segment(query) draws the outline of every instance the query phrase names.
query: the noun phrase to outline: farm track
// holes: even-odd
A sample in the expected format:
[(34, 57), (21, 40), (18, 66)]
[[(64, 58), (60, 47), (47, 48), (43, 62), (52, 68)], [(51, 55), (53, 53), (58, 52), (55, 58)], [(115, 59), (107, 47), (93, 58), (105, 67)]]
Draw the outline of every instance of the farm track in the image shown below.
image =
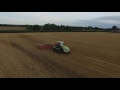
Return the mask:
[[(2, 56), (0, 59), (1, 64), (0, 65), (0, 77), (25, 77), (40, 78), (38, 77), (45, 78), (54, 78), (52, 77), (59, 78), (107, 78), (111, 77), (115, 78), (119, 78), (120, 76), (120, 56), (119, 58), (120, 50), (120, 46), (119, 48), (120, 43), (118, 42), (120, 39), (118, 34), (116, 35), (112, 33), (23, 33), (21, 34), (9, 34), (1, 35), (0, 42), (0, 47), (1, 51), (0, 52)], [(55, 53), (51, 49), (47, 50), (41, 50), (36, 47), (36, 44), (48, 43), (52, 42), (56, 42), (58, 40), (64, 40), (67, 45), (71, 48), (71, 53), (67, 55)], [(111, 36), (114, 36), (111, 40), (107, 39)], [(116, 45), (114, 49), (113, 45), (113, 41)], [(9, 53), (10, 57), (6, 57)], [(104, 37), (106, 40), (108, 41), (104, 41)]]

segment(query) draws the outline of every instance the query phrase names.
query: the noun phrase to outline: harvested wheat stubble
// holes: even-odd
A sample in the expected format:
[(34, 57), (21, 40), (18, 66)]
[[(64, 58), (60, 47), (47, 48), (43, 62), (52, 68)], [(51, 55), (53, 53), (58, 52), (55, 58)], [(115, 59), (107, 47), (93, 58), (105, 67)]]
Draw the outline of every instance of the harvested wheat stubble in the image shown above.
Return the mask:
[(0, 30), (26, 30), (26, 27), (8, 27), (0, 26)]
[[(48, 33), (33, 33), (5, 34), (6, 33), (0, 34), (0, 55), (1, 53), (0, 62), (0, 77), (7, 78), (11, 77), (36, 78), (40, 78), (38, 77), (45, 78), (111, 78), (119, 78), (120, 76), (120, 56), (119, 58), (120, 52), (120, 34), (111, 33), (105, 32), (82, 32), (78, 33), (74, 32), (64, 32), (55, 33), (52, 32)], [(52, 49), (44, 50), (38, 49), (36, 46), (37, 43), (47, 43), (59, 41), (60, 40), (66, 41), (65, 42), (65, 44), (70, 47), (71, 51), (71, 53), (66, 55), (64, 54), (59, 54), (55, 52), (52, 51)]]

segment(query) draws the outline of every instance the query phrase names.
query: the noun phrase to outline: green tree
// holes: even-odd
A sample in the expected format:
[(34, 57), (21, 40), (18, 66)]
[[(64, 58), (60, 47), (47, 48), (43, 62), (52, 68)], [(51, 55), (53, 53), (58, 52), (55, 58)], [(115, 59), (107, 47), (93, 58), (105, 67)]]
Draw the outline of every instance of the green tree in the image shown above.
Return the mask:
[(70, 30), (71, 28), (68, 26), (65, 27), (66, 30)]
[(32, 29), (32, 25), (26, 25), (26, 29), (31, 30)]
[(55, 29), (54, 25), (55, 26), (54, 24), (48, 24), (50, 23), (44, 25), (44, 30), (51, 30)]
[(60, 30), (65, 30), (65, 26), (63, 25), (61, 25), (60, 28)]
[(98, 31), (100, 29), (98, 27), (94, 27), (94, 31)]
[(96, 30), (100, 29), (98, 27), (94, 27), (95, 31)]
[(92, 26), (88, 26), (88, 29), (91, 30), (94, 28)]
[(112, 29), (112, 30), (116, 30), (117, 28), (117, 26), (113, 26)]
[(53, 24), (53, 28), (52, 26), (53, 30), (57, 30), (57, 25)]
[(40, 26), (38, 25), (33, 25), (32, 30), (40, 30)]

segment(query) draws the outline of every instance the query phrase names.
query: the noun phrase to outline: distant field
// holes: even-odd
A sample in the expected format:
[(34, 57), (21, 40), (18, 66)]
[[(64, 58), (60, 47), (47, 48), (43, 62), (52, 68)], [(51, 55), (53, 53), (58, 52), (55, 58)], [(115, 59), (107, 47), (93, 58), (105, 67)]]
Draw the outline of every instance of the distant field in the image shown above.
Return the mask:
[[(0, 77), (3, 78), (20, 78), (50, 78), (120, 78), (120, 34), (118, 33), (102, 32), (66, 32), (52, 33), (54, 32), (49, 33), (44, 33), (0, 33)], [(64, 54), (59, 54), (52, 51), (51, 49), (47, 50), (41, 50), (36, 47), (37, 44), (48, 43), (55, 42), (59, 40), (63, 40), (67, 46), (69, 46), (71, 50), (71, 53), (66, 55)]]
[(0, 30), (26, 30), (26, 27), (4, 27), (0, 26)]

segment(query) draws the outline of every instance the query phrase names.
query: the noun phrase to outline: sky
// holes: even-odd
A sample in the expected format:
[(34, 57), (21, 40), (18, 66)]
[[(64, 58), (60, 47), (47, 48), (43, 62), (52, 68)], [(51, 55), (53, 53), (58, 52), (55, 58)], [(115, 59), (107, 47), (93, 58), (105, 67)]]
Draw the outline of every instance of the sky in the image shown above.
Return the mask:
[(77, 26), (81, 26), (86, 27), (90, 26), (104, 28), (112, 28), (112, 26), (116, 25), (114, 26), (118, 26), (116, 27), (120, 28), (120, 12), (0, 12), (0, 24), (24, 24), (35, 25), (35, 24), (39, 25), (43, 25), (49, 23), (59, 25)]

